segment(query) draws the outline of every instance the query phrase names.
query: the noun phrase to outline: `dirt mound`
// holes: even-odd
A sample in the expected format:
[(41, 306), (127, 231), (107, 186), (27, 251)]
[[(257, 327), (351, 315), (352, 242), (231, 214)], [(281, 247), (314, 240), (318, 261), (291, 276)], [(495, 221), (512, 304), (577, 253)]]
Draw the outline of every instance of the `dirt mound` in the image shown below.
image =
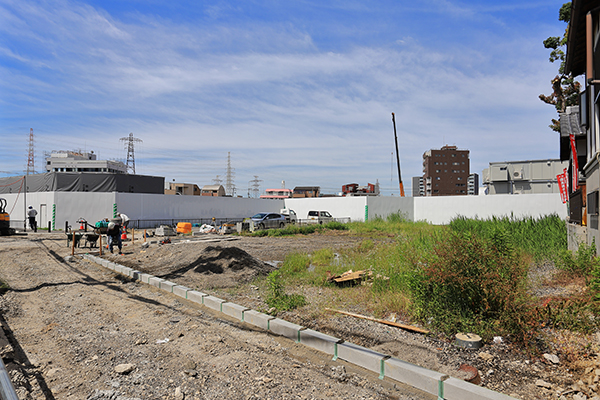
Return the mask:
[(226, 288), (250, 281), (259, 275), (266, 275), (276, 268), (252, 256), (245, 251), (235, 246), (217, 245), (198, 242), (184, 242), (176, 244), (168, 244), (130, 252), (125, 251), (125, 255), (116, 258), (116, 262), (161, 278), (174, 281), (184, 285), (188, 283), (192, 288)]

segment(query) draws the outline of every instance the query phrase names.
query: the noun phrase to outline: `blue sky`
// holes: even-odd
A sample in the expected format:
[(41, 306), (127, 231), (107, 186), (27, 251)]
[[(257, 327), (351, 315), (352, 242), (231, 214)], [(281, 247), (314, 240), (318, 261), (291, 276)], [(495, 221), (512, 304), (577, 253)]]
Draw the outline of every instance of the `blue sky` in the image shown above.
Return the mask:
[(471, 172), (480, 173), (491, 162), (515, 160), (558, 158), (558, 135), (547, 127), (557, 112), (537, 97), (551, 92), (550, 83), (559, 66), (548, 61), (549, 52), (541, 44), (546, 37), (562, 35), (567, 24), (558, 21), (558, 10), (564, 1), (472, 0), (376, 1), (179, 1), (175, 0), (61, 1), (0, 0), (0, 177), (21, 174), (26, 170), (29, 130), (34, 129), (37, 172), (43, 171), (44, 153), (54, 150), (93, 150), (100, 159), (126, 159), (126, 148), (119, 139), (131, 133), (144, 142), (135, 147), (136, 172), (204, 186), (218, 176), (224, 180), (229, 151), (238, 195), (247, 196), (251, 180), (260, 179), (260, 190), (279, 187), (320, 186), (325, 193), (337, 193), (345, 183), (380, 183), (383, 195), (399, 195), (391, 112), (396, 115), (403, 183), (409, 192), (412, 177), (422, 175), (422, 153), (447, 144), (470, 150)]

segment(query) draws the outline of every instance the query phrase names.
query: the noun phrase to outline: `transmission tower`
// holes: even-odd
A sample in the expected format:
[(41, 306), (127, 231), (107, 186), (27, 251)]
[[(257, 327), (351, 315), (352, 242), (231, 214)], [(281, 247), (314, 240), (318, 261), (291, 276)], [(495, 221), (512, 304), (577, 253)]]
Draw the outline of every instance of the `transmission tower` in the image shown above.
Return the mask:
[(142, 140), (133, 136), (133, 133), (130, 133), (128, 137), (120, 138), (120, 141), (125, 142), (127, 150), (127, 164), (126, 164), (128, 173), (130, 170), (134, 174), (136, 173), (135, 168), (134, 144), (136, 142), (141, 143)]
[(234, 168), (231, 167), (230, 151), (228, 153), (227, 167), (225, 185), (226, 194), (232, 196), (232, 197), (235, 195), (236, 189), (235, 185), (233, 180), (235, 176)]
[(252, 192), (252, 197), (256, 198), (259, 197), (260, 189), (259, 191), (260, 186), (260, 182), (264, 182), (261, 180), (257, 178), (259, 177), (255, 175), (253, 180), (250, 180), (248, 184), (253, 183), (249, 186), (252, 188), (248, 190)]
[(220, 177), (220, 175), (216, 175), (216, 178), (212, 179), (213, 184), (217, 185), (221, 185), (223, 181)]
[(35, 174), (34, 159), (34, 141), (33, 128), (30, 128), (29, 140), (28, 151), (28, 158), (26, 174), (28, 175), (31, 174)]

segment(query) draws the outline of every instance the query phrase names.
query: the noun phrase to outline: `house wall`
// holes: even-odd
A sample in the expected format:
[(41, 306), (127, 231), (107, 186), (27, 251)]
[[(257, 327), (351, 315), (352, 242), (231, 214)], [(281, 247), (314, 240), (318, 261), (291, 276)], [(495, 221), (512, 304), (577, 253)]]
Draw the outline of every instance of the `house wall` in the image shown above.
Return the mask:
[[(598, 162), (595, 160), (588, 164), (585, 169), (586, 183), (586, 191), (588, 195), (599, 190), (600, 182), (600, 174)], [(599, 224), (599, 216), (597, 215), (587, 214), (587, 244), (590, 245), (594, 242), (600, 251), (600, 232), (598, 228)], [(586, 214), (591, 211), (586, 206)]]

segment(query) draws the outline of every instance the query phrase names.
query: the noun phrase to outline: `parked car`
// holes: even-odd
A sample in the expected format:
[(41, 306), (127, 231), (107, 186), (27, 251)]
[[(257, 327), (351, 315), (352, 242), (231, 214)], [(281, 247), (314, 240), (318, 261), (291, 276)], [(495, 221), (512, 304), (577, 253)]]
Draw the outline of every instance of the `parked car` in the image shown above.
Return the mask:
[(285, 209), (281, 209), (280, 212), (282, 215), (286, 217), (288, 223), (292, 223), (293, 224), (297, 223), (297, 215), (295, 211), (291, 209), (283, 208)]
[(276, 228), (281, 228), (285, 227), (287, 221), (285, 216), (277, 213), (259, 213), (251, 217), (255, 227), (259, 229)]
[(326, 223), (333, 221), (333, 218), (331, 214), (327, 211), (309, 211), (308, 214), (308, 218), (307, 218), (309, 223), (317, 223), (321, 224)]

